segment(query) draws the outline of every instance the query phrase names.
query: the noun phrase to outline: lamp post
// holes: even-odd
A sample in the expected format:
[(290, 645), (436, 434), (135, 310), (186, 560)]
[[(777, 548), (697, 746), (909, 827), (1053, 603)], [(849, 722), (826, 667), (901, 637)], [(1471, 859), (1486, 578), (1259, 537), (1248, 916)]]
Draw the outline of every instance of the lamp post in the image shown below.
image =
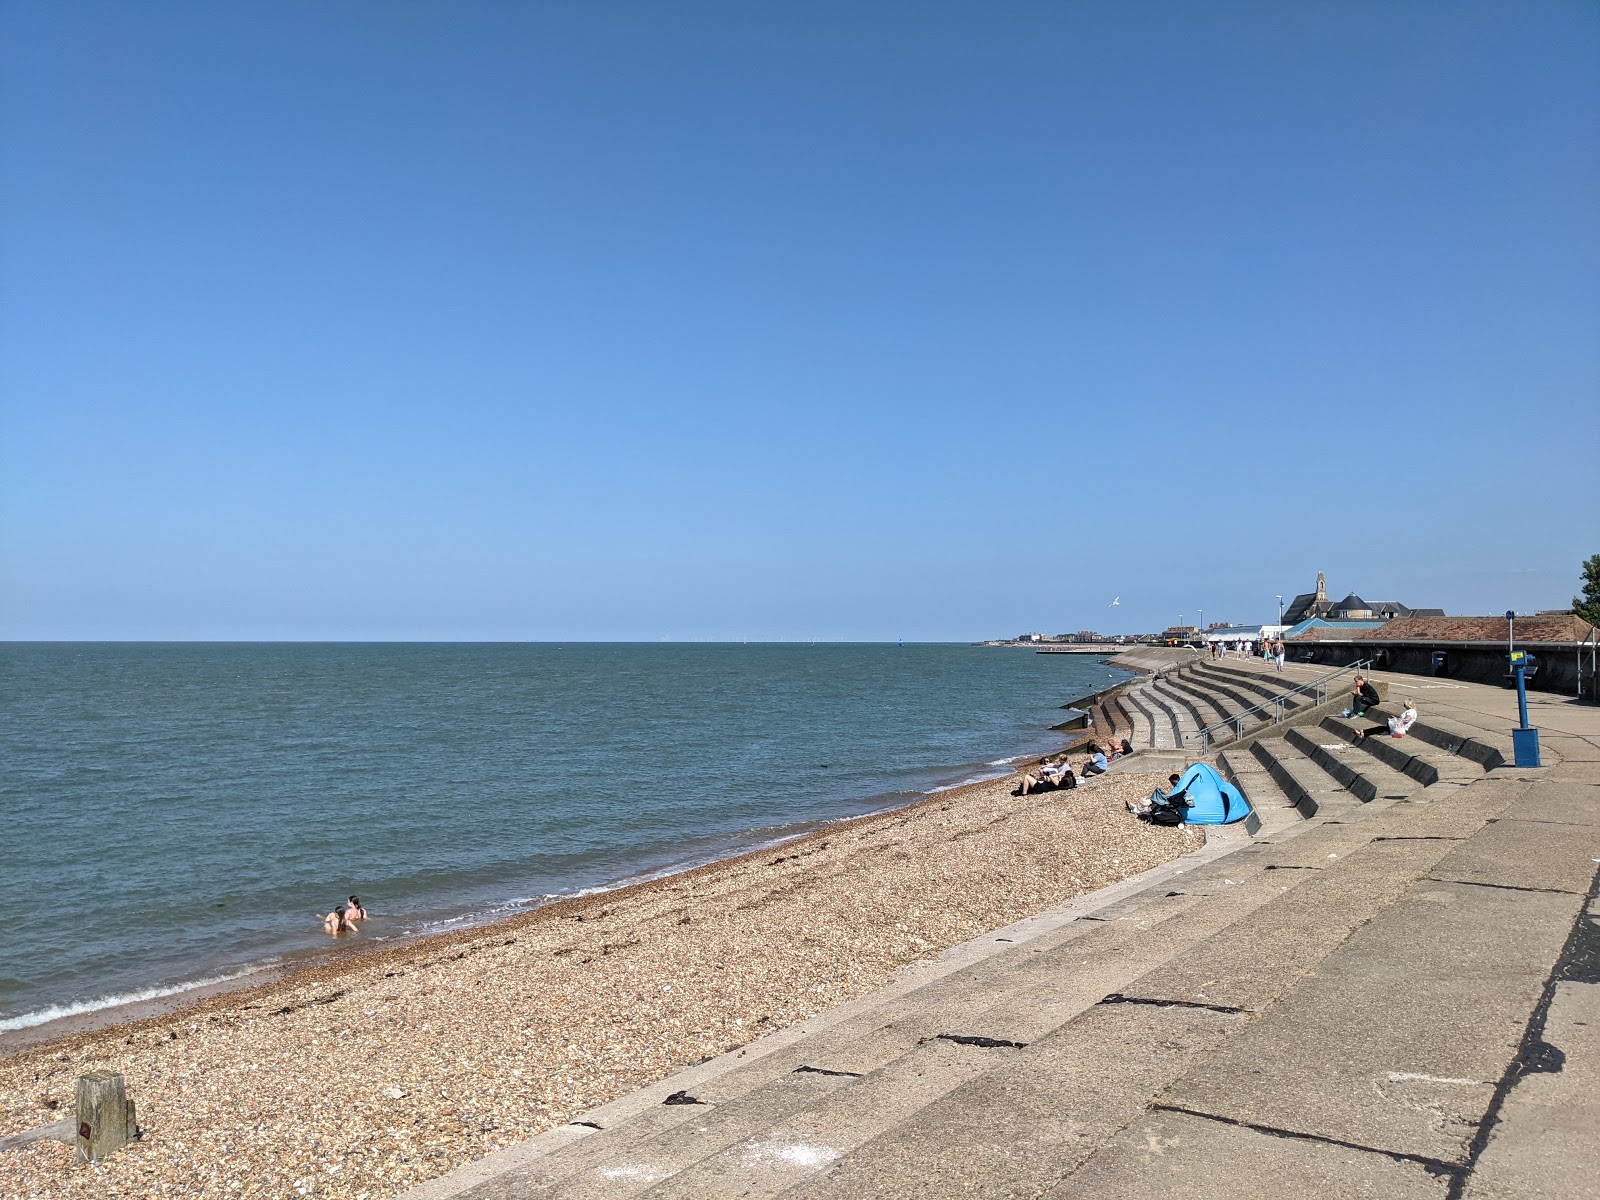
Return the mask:
[(1279, 593), (1276, 597), (1278, 603), (1279, 613), (1279, 619), (1278, 623), (1281, 628), (1283, 623), (1284, 597)]

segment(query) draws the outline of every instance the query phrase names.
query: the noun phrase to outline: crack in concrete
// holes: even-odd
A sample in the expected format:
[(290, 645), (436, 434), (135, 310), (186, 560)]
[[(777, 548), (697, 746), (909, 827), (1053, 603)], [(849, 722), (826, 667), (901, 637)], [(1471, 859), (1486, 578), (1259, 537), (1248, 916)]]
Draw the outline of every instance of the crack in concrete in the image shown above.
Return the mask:
[(956, 1044), (988, 1049), (993, 1048), (1026, 1048), (1026, 1043), (975, 1035), (964, 1035), (944, 1033), (935, 1036), (935, 1040), (945, 1040)]
[(1160, 1007), (1180, 1007), (1202, 1009), (1229, 1015), (1245, 1014), (1252, 1011), (1238, 1006), (1219, 1005), (1193, 1001), (1161, 998), (1128, 996), (1121, 993), (1112, 993), (1101, 999), (1098, 1004), (1125, 1004), (1146, 1005)]
[(1499, 884), (1465, 879), (1450, 879), (1430, 876), (1426, 876), (1423, 881), (1455, 884), (1518, 892), (1569, 895), (1577, 895), (1581, 894), (1567, 889), (1532, 887), (1528, 886)]
[(1396, 1162), (1411, 1162), (1422, 1166), (1432, 1176), (1450, 1178), (1453, 1182), (1462, 1177), (1465, 1169), (1460, 1165), (1422, 1155), (1352, 1142), (1346, 1140), (1266, 1125), (1173, 1105), (1153, 1104), (1151, 1110), (1177, 1113), (1246, 1129), (1266, 1135), (1293, 1140), (1304, 1140), (1379, 1155)]
[(814, 1073), (826, 1076), (837, 1077), (862, 1078), (862, 1073), (824, 1068), (810, 1065), (803, 1065), (794, 1069), (794, 1073)]

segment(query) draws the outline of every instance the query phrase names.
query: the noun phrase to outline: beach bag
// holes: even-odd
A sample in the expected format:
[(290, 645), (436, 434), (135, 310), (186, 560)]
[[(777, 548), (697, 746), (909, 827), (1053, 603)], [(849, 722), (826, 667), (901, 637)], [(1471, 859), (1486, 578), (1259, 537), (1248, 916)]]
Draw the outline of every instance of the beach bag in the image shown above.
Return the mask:
[(1184, 823), (1184, 815), (1181, 810), (1159, 806), (1152, 809), (1148, 817), (1149, 824), (1170, 827), (1177, 826)]

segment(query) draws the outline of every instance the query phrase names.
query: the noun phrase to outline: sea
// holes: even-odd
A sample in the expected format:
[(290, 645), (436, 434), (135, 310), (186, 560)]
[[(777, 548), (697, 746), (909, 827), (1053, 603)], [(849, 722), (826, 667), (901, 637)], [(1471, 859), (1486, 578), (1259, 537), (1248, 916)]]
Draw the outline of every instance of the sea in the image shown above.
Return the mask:
[(555, 899), (662, 876), (1009, 770), (1013, 761), (1060, 747), (1061, 705), (1128, 677), (1094, 657), (953, 644), (569, 644), (3, 643), (0, 662), (0, 1033), (229, 981), (342, 947), (322, 932), (321, 916), (355, 892), (372, 914), (360, 942), (397, 940), (488, 921)]

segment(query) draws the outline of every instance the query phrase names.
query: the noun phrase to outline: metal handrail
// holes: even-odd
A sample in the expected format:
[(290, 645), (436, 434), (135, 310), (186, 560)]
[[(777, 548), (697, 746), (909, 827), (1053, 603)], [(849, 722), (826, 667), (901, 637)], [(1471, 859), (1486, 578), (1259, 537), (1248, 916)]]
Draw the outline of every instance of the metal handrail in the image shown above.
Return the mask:
[(1273, 713), (1270, 725), (1281, 724), (1286, 718), (1285, 702), (1291, 697), (1304, 693), (1314, 693), (1316, 706), (1327, 701), (1330, 681), (1348, 673), (1372, 670), (1372, 660), (1367, 659), (1339, 668), (1312, 681), (1287, 690), (1231, 717), (1201, 729), (1198, 734), (1202, 754), (1208, 753), (1215, 733), (1220, 730), (1231, 729), (1236, 740), (1245, 737), (1245, 722), (1256, 714)]

